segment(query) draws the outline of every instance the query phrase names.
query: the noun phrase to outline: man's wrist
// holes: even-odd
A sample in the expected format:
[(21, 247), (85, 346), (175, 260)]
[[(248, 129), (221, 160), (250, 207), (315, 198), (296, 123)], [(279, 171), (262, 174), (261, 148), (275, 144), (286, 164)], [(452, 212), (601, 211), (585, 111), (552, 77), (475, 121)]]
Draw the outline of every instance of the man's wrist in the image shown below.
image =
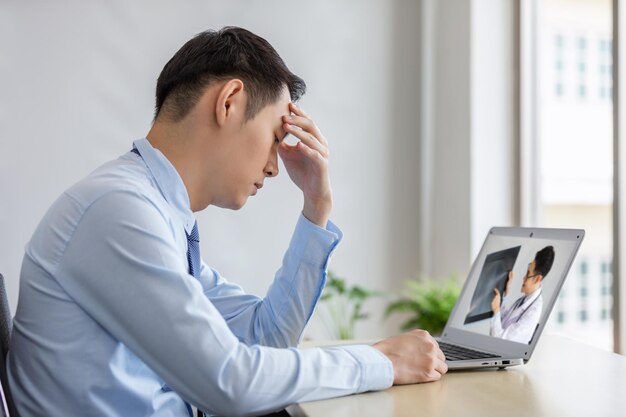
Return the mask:
[(314, 202), (305, 198), (304, 205), (302, 213), (309, 221), (323, 228), (326, 228), (330, 215), (332, 208), (332, 199), (324, 201), (318, 202)]

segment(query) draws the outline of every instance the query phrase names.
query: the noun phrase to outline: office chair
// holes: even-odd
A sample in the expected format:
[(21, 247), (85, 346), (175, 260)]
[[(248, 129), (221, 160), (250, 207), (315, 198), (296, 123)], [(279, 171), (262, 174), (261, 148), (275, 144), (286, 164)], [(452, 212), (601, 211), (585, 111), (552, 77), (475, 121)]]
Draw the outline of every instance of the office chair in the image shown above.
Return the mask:
[(9, 349), (9, 345), (12, 328), (12, 319), (7, 297), (3, 276), (0, 273), (0, 348), (1, 352), (0, 361), (0, 394), (1, 398), (0, 417), (18, 417), (9, 389), (6, 368), (6, 357)]

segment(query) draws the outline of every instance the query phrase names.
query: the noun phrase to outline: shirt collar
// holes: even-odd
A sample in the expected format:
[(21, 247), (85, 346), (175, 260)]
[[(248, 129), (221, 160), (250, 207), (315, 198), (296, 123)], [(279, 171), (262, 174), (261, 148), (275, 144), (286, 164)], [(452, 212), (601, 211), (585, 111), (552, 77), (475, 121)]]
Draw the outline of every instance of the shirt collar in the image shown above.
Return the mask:
[(154, 148), (146, 138), (142, 138), (133, 142), (133, 146), (138, 150), (142, 158), (156, 182), (159, 190), (165, 199), (175, 211), (183, 222), (186, 232), (190, 234), (196, 220), (190, 208), (189, 197), (185, 186), (180, 176), (173, 165), (159, 150)]

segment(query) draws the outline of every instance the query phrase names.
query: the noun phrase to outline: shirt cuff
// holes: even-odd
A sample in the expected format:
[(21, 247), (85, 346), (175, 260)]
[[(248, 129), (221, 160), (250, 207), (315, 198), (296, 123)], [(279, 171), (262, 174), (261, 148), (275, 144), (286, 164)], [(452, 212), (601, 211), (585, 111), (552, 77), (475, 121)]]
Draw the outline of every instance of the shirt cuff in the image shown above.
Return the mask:
[(389, 359), (381, 352), (369, 345), (355, 345), (351, 346), (342, 346), (343, 349), (355, 358), (360, 365), (361, 369), (361, 376), (356, 393), (360, 393), (368, 391), (374, 391), (387, 389), (393, 385), (394, 375), (393, 365)]
[(295, 248), (301, 252), (301, 259), (310, 264), (320, 264), (321, 269), (326, 270), (332, 254), (343, 238), (343, 233), (333, 222), (329, 220), (325, 229), (311, 222), (301, 213), (292, 239), (290, 247)]

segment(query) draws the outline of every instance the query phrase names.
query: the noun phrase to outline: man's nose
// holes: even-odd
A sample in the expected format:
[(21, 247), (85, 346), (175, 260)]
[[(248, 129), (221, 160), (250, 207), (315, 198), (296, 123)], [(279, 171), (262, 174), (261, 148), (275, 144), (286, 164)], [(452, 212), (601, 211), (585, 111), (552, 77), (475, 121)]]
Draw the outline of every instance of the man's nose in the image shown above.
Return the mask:
[(277, 152), (276, 150), (272, 150), (269, 157), (268, 162), (265, 168), (265, 172), (266, 176), (270, 177), (274, 177), (277, 176), (279, 171), (278, 166), (278, 157)]

